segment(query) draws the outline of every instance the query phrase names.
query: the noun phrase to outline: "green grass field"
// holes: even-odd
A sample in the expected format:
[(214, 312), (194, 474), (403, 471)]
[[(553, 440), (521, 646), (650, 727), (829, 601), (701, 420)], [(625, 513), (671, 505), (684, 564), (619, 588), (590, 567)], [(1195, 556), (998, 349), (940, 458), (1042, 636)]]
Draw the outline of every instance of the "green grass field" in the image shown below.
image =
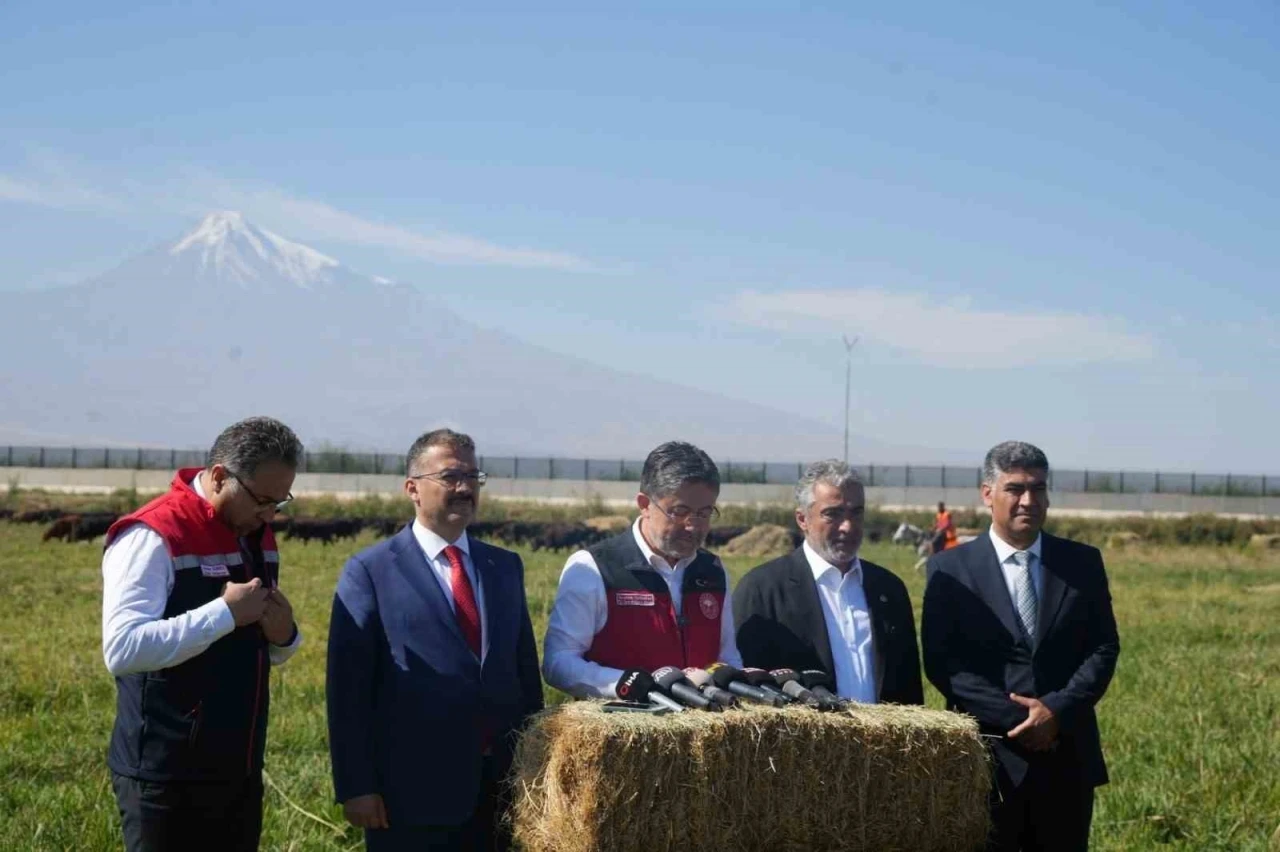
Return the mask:
[[(1107, 554), (1123, 648), (1118, 673), (1099, 711), (1113, 783), (1099, 791), (1093, 831), (1093, 849), (1264, 850), (1280, 827), (1280, 557), (1224, 548), (1151, 548)], [(114, 685), (101, 660), (99, 548), (95, 545), (40, 544), (40, 528), (0, 524), (0, 775), (0, 850), (103, 850), (120, 848), (118, 821), (104, 760), (114, 709)], [(344, 825), (331, 797), (324, 714), (324, 653), (330, 598), (345, 557), (372, 541), (364, 538), (335, 546), (283, 544), (283, 581), (307, 640), (296, 658), (274, 673), (267, 765), (268, 781), (263, 848), (285, 850), (360, 849), (361, 835)], [(532, 618), (542, 635), (564, 554), (525, 554)], [(868, 545), (863, 555), (896, 571), (907, 581), (917, 613), (924, 584), (911, 570), (912, 554), (886, 545)], [(737, 560), (728, 565), (736, 578), (757, 560)]]

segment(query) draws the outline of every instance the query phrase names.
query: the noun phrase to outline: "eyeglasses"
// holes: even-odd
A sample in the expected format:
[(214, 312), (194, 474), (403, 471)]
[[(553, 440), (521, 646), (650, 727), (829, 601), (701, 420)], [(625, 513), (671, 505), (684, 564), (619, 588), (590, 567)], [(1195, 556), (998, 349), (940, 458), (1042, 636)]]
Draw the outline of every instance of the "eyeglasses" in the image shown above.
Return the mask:
[(256, 503), (260, 511), (270, 507), (277, 511), (282, 511), (295, 499), (291, 492), (282, 500), (275, 500), (268, 498), (264, 498), (255, 493), (235, 472), (227, 471), (232, 477)]
[(437, 481), (444, 487), (456, 490), (464, 483), (477, 487), (483, 487), (487, 480), (487, 475), (484, 471), (474, 470), (449, 469), (441, 471), (407, 476), (411, 479), (432, 479)]
[(656, 500), (650, 498), (650, 505), (655, 508), (671, 520), (681, 523), (686, 523), (691, 520), (703, 523), (709, 522), (718, 518), (720, 513), (716, 505), (695, 511), (689, 507), (682, 504), (678, 504), (669, 510), (660, 505)]

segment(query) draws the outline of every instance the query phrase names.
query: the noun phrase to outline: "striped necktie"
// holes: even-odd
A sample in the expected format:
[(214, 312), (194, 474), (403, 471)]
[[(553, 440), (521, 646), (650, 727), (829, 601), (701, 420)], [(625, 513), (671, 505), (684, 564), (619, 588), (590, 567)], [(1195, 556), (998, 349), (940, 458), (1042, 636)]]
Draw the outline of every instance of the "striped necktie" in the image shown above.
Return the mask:
[(1038, 613), (1038, 600), (1030, 569), (1031, 561), (1035, 556), (1028, 551), (1016, 551), (1012, 557), (1016, 564), (1014, 580), (1014, 601), (1021, 625), (1033, 644), (1036, 640)]

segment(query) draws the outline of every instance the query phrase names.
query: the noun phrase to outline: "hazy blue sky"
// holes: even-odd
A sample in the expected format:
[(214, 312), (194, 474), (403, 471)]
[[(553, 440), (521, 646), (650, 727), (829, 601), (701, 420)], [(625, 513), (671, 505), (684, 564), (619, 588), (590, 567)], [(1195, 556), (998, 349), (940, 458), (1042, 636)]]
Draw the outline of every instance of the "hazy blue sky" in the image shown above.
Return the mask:
[(241, 209), (252, 222), (311, 245), (362, 271), (421, 284), (468, 317), (552, 349), (841, 423), (845, 332), (862, 335), (855, 354), (854, 431), (903, 443), (980, 450), (1006, 436), (1034, 439), (1060, 464), (1279, 473), (1280, 281), (1280, 8), (1274, 3), (879, 4), (873, 13), (769, 3), (574, 4), (270, 3), (163, 4), (3, 2), (0, 14), (0, 289), (75, 283), (186, 230), (210, 208)]

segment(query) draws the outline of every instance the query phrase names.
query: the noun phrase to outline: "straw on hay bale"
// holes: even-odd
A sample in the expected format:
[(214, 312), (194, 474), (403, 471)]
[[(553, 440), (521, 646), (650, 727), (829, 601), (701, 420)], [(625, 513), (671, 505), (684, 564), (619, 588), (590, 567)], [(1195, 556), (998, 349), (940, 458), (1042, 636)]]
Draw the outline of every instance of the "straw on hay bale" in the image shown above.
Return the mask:
[(783, 527), (772, 524), (762, 524), (753, 527), (746, 532), (729, 541), (719, 552), (723, 555), (761, 557), (784, 553), (793, 549), (791, 534)]
[(821, 713), (805, 708), (748, 707), (720, 713), (690, 712), (664, 716), (630, 713), (606, 714), (593, 702), (575, 702), (548, 709), (535, 718), (519, 743), (513, 770), (512, 828), (522, 849), (532, 852), (649, 852), (664, 849), (771, 850), (871, 850), (915, 852), (981, 849), (987, 832), (987, 797), (990, 781), (987, 752), (973, 721), (956, 713), (890, 705), (861, 705), (840, 713)]

